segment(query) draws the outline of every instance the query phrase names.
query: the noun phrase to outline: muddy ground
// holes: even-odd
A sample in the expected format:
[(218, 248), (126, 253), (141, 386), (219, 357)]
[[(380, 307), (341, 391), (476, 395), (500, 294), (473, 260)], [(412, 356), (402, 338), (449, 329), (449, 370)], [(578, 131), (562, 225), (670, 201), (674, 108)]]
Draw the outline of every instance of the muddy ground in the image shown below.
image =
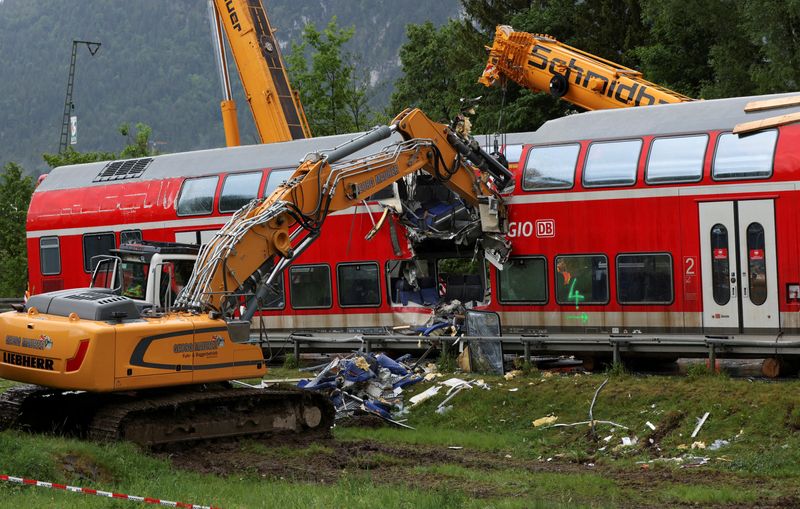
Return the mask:
[[(473, 498), (503, 498), (523, 495), (524, 491), (519, 487), (432, 473), (424, 471), (424, 467), (455, 465), (479, 472), (503, 471), (530, 472), (535, 483), (535, 473), (582, 474), (595, 474), (612, 480), (624, 492), (636, 495), (624, 501), (622, 507), (664, 507), (663, 501), (659, 502), (658, 492), (670, 486), (689, 485), (731, 485), (773, 492), (770, 488), (777, 480), (759, 477), (743, 476), (702, 466), (694, 468), (643, 468), (639, 465), (620, 467), (571, 462), (563, 458), (529, 460), (511, 457), (507, 454), (462, 449), (387, 443), (369, 440), (355, 442), (337, 440), (333, 438), (317, 439), (310, 443), (304, 439), (280, 438), (277, 449), (274, 442), (246, 440), (196, 444), (156, 454), (170, 460), (174, 467), (195, 472), (225, 476), (246, 474), (271, 479), (328, 484), (359, 474), (367, 476), (376, 484), (402, 484), (415, 489), (458, 490)], [(779, 508), (800, 507), (800, 495), (780, 498), (764, 499), (745, 504), (726, 504), (712, 507), (736, 508), (753, 507)], [(598, 493), (598, 503), (603, 501), (603, 494)]]

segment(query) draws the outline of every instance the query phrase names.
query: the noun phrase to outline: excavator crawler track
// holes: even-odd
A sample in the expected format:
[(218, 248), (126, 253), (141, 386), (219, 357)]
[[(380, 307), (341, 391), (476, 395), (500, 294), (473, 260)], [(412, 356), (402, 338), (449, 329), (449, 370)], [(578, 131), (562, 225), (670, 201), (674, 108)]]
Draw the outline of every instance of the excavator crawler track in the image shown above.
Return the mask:
[(24, 429), (35, 432), (51, 432), (81, 436), (97, 441), (130, 441), (145, 447), (165, 446), (201, 440), (292, 433), (324, 437), (330, 434), (335, 412), (329, 400), (320, 394), (289, 388), (267, 389), (242, 389), (226, 387), (181, 388), (169, 391), (146, 392), (135, 394), (105, 394), (58, 392), (35, 386), (18, 386), (0, 395), (0, 427)]

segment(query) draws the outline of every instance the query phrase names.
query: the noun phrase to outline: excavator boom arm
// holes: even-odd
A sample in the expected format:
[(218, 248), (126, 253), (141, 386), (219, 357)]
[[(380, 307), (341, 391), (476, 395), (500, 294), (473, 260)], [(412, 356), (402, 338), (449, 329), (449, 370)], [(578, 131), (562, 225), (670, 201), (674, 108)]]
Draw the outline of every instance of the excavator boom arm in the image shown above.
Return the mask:
[[(301, 164), (291, 177), (264, 200), (254, 201), (236, 213), (220, 232), (201, 250), (192, 277), (178, 299), (178, 305), (229, 313), (233, 304), (226, 301), (232, 294), (247, 289), (256, 294), (281, 270), (316, 238), (327, 214), (350, 207), (408, 175), (422, 170), (433, 175), (470, 205), (476, 208), (482, 200), (492, 199), (501, 204), (500, 196), (474, 168), (481, 168), (481, 175), (490, 175), (497, 187), (503, 188), (510, 182), (511, 174), (483, 151), (457, 136), (450, 127), (432, 121), (418, 109), (403, 111), (390, 125), (378, 128), (324, 156), (314, 154)], [(405, 140), (372, 155), (348, 161), (343, 159), (361, 149), (389, 136), (396, 130)]]

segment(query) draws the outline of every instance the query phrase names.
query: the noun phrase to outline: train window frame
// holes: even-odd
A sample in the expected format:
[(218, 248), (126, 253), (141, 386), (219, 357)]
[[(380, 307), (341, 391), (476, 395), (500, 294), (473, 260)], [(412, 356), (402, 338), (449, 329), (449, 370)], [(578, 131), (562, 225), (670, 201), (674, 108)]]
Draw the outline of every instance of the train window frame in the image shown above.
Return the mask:
[[(635, 187), (638, 181), (638, 176), (642, 153), (645, 145), (644, 139), (640, 137), (632, 138), (604, 140), (595, 140), (590, 142), (586, 148), (585, 154), (581, 171), (581, 183), (584, 188), (606, 188), (611, 187), (615, 188), (628, 187)], [(609, 183), (609, 181), (597, 182), (598, 183), (587, 182), (587, 173), (589, 169), (590, 157), (592, 148), (597, 145), (606, 145), (627, 143), (638, 142), (639, 145), (632, 174), (633, 178), (631, 182), (614, 183)]]
[[(679, 184), (692, 183), (696, 183), (703, 180), (706, 160), (710, 138), (709, 133), (688, 133), (686, 134), (664, 136), (658, 136), (651, 139), (647, 151), (647, 156), (644, 171), (646, 184), (651, 185)], [(662, 180), (651, 180), (649, 174), (650, 164), (654, 145), (659, 140), (670, 139), (693, 138), (698, 138), (705, 137), (705, 142), (700, 163), (700, 170), (699, 174), (696, 178), (690, 179), (670, 178)]]
[(98, 252), (87, 258), (86, 240), (90, 237), (111, 236), (113, 246), (112, 249), (116, 249), (118, 247), (116, 243), (116, 234), (112, 231), (108, 231), (106, 232), (98, 232), (83, 234), (82, 237), (82, 246), (83, 264), (84, 272), (89, 273), (93, 272), (95, 267), (92, 264), (92, 259), (100, 255), (107, 254)]
[[(576, 174), (581, 154), (582, 148), (581, 143), (577, 142), (564, 143), (545, 145), (534, 145), (530, 146), (525, 154), (524, 163), (521, 158), (517, 164), (521, 171), (521, 180), (520, 184), (523, 191), (530, 192), (544, 192), (558, 190), (569, 190), (575, 187)], [(561, 148), (566, 147), (577, 147), (577, 151), (572, 171), (570, 175), (570, 186), (536, 187), (527, 186), (525, 176), (528, 169), (528, 164), (533, 156), (534, 152), (538, 149)]]
[(264, 179), (263, 171), (257, 170), (249, 171), (230, 173), (224, 176), (222, 184), (217, 201), (217, 211), (221, 214), (232, 214), (241, 208), (241, 207), (234, 209), (223, 209), (222, 205), (225, 194), (225, 189), (229, 178), (232, 178), (245, 176), (258, 175), (258, 184), (255, 188), (255, 194), (245, 204), (254, 199), (258, 199), (261, 188), (261, 184)]
[[(424, 302), (409, 302), (405, 307), (422, 307), (429, 309), (434, 307), (440, 300), (438, 293), (438, 288), (436, 260), (432, 259), (421, 258), (416, 261), (428, 263), (429, 272), (428, 276), (418, 276), (432, 279), (433, 287), (428, 286), (425, 290), (434, 291), (436, 295), (436, 301), (434, 304), (426, 305), (422, 296), (422, 289), (420, 289), (420, 299)], [(394, 289), (392, 283), (392, 278), (391, 274), (392, 270), (391, 265), (396, 263), (415, 262), (413, 259), (406, 259), (392, 258), (387, 260), (384, 265), (387, 302), (391, 307), (404, 307), (404, 305), (400, 299), (396, 301), (393, 295)]]
[[(289, 265), (289, 290), (290, 304), (291, 308), (300, 310), (307, 309), (331, 309), (333, 306), (333, 286), (332, 282), (331, 269), (330, 265), (322, 263), (316, 263), (312, 264), (307, 264)], [(304, 268), (312, 268), (315, 267), (319, 267), (327, 269), (327, 274), (329, 303), (328, 305), (314, 306), (296, 306), (294, 302), (295, 298), (294, 286), (291, 279), (293, 270)]]
[(465, 304), (469, 302), (476, 302), (480, 306), (487, 306), (492, 304), (492, 289), (490, 275), (490, 269), (484, 257), (477, 260), (469, 257), (452, 255), (454, 256), (441, 256), (434, 258), (435, 275), (435, 279), (437, 286), (437, 290), (440, 290), (442, 282), (445, 284), (445, 295), (439, 295), (439, 302), (452, 302), (453, 299), (447, 300), (447, 287), (450, 281), (440, 279), (443, 273), (450, 275), (450, 272), (444, 272), (440, 266), (440, 262), (451, 260), (466, 260), (475, 261), (480, 264), (479, 269), (475, 275), (479, 276), (482, 294), (481, 301), (461, 299), (456, 299)]
[[(503, 148), (501, 152), (506, 159), (509, 164), (518, 164), (522, 159), (523, 151), (524, 153), (525, 144), (521, 143), (507, 143)], [(508, 150), (513, 147), (514, 152), (519, 151), (516, 161), (511, 161), (508, 157)], [(490, 151), (486, 151), (487, 153), (491, 153)]]
[(497, 282), (497, 296), (498, 302), (502, 305), (547, 305), (550, 301), (548, 267), (548, 260), (546, 256), (542, 255), (530, 255), (528, 256), (518, 256), (509, 258), (509, 262), (513, 260), (526, 259), (536, 260), (539, 259), (544, 262), (543, 280), (545, 285), (545, 289), (544, 293), (545, 297), (544, 301), (524, 300), (504, 300), (502, 294), (502, 283), (500, 277), (501, 271), (495, 267), (495, 278)]
[[(215, 200), (217, 196), (217, 190), (219, 186), (219, 175), (208, 175), (206, 176), (187, 178), (182, 182), (181, 187), (175, 206), (176, 213), (178, 217), (205, 216), (210, 216), (214, 214), (215, 206)], [(188, 213), (182, 213), (180, 209), (181, 201), (184, 195), (188, 182), (192, 181), (209, 180), (214, 180), (213, 193), (211, 196), (211, 205), (208, 212)]]
[(270, 185), (270, 181), (272, 177), (275, 173), (286, 173), (288, 178), (280, 180), (273, 189), (273, 192), (280, 184), (288, 179), (295, 170), (295, 168), (287, 167), (282, 168), (271, 168), (268, 173), (262, 191), (261, 189), (260, 197), (264, 198), (268, 197), (267, 190)]
[(604, 306), (610, 304), (610, 280), (612, 276), (608, 263), (609, 259), (605, 253), (572, 253), (568, 254), (556, 254), (553, 259), (554, 293), (555, 303), (562, 306), (567, 305), (575, 305), (573, 301), (560, 302), (558, 295), (558, 291), (557, 278), (559, 277), (558, 266), (558, 258), (564, 258), (593, 257), (604, 257), (606, 264), (606, 296), (604, 301), (585, 302), (581, 302), (579, 306)]
[[(63, 269), (61, 261), (60, 238), (57, 236), (44, 236), (39, 238), (39, 247), (40, 271), (42, 276), (51, 276), (60, 275)], [(43, 249), (52, 249), (55, 248), (57, 252), (58, 266), (58, 272), (46, 272), (44, 265), (44, 258), (42, 254)], [(55, 246), (42, 246), (44, 240), (50, 241), (51, 240), (56, 240)]]
[[(655, 252), (628, 252), (618, 253), (615, 257), (615, 282), (616, 300), (619, 305), (624, 306), (640, 306), (644, 305), (659, 306), (667, 306), (672, 305), (675, 301), (675, 271), (674, 259), (671, 252), (657, 251)], [(669, 260), (670, 294), (670, 301), (653, 301), (623, 302), (620, 298), (620, 278), (619, 259), (623, 256), (667, 256)]]
[(780, 137), (780, 131), (775, 128), (770, 129), (765, 129), (752, 134), (747, 135), (744, 137), (756, 136), (768, 133), (775, 133), (774, 141), (771, 148), (771, 156), (769, 169), (769, 173), (765, 175), (747, 176), (738, 175), (730, 176), (719, 176), (716, 174), (717, 158), (719, 151), (720, 143), (724, 136), (730, 135), (734, 136), (733, 131), (722, 131), (717, 134), (715, 141), (714, 151), (712, 155), (710, 173), (713, 181), (733, 181), (756, 180), (761, 180), (770, 179), (774, 174), (775, 157), (778, 141)]
[(279, 273), (277, 277), (279, 280), (281, 290), (283, 297), (283, 301), (281, 306), (260, 306), (258, 310), (273, 311), (278, 310), (282, 310), (286, 309), (287, 305), (287, 295), (285, 282), (287, 278), (284, 275), (286, 271), (284, 270)]
[[(337, 304), (342, 308), (377, 308), (382, 306), (381, 274), (380, 265), (374, 261), (357, 261), (355, 262), (345, 262), (336, 264), (337, 288)], [(377, 303), (371, 304), (342, 304), (342, 279), (340, 269), (350, 266), (364, 266), (369, 265), (373, 266), (376, 270), (375, 282), (377, 286)]]
[(126, 243), (131, 242), (129, 238), (123, 241), (123, 235), (127, 235), (134, 234), (138, 237), (137, 241), (141, 242), (143, 240), (142, 231), (138, 229), (128, 229), (120, 231), (120, 236), (119, 245)]

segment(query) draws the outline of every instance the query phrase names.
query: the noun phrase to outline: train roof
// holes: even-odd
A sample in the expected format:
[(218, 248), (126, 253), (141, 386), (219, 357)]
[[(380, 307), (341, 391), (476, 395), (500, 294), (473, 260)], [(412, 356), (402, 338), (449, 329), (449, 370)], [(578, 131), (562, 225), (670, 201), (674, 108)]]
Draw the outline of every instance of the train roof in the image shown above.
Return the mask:
[[(232, 172), (270, 168), (295, 168), (308, 153), (319, 151), (325, 152), (333, 149), (356, 137), (361, 133), (347, 134), (312, 138), (278, 143), (219, 148), (168, 154), (133, 160), (107, 161), (58, 167), (52, 170), (35, 191), (44, 191), (70, 189), (147, 180), (156, 180), (179, 177), (192, 177), (227, 172)], [(103, 179), (101, 176), (110, 164), (125, 162), (143, 161), (144, 170), (136, 177)], [(401, 140), (400, 135), (394, 134), (391, 138), (375, 144), (355, 153), (352, 157), (357, 157), (373, 153), (390, 144)], [(144, 162), (147, 158), (153, 161)]]
[(773, 109), (750, 113), (745, 113), (744, 108), (750, 101), (773, 99), (799, 95), (795, 92), (790, 93), (708, 100), (609, 110), (600, 110), (570, 115), (546, 122), (529, 138), (528, 143), (537, 144), (546, 144), (599, 139), (636, 137), (644, 135), (663, 135), (720, 130), (729, 130), (739, 123), (767, 118), (800, 111), (800, 106)]
[[(733, 129), (736, 124), (800, 111), (800, 106), (749, 113), (744, 112), (745, 105), (751, 101), (794, 96), (798, 93), (779, 94), (721, 99), (610, 110), (601, 110), (569, 115), (546, 122), (535, 132), (502, 134), (505, 144), (551, 144), (593, 139), (620, 138)], [(219, 173), (274, 168), (295, 168), (309, 152), (330, 150), (358, 136), (360, 132), (270, 144), (210, 149), (153, 156), (149, 162), (141, 162), (145, 169), (136, 174), (134, 164), (127, 165), (132, 171), (126, 174), (123, 166), (122, 177), (102, 178), (112, 164), (120, 166), (127, 161), (101, 162), (59, 167), (52, 170), (37, 188), (36, 192), (97, 186), (129, 181), (156, 180), (179, 177), (193, 177)], [(402, 140), (397, 133), (390, 138), (361, 150), (351, 157), (357, 157), (373, 153), (390, 144)], [(475, 135), (479, 141), (491, 139), (494, 135)], [(137, 160), (126, 160), (131, 164)]]

